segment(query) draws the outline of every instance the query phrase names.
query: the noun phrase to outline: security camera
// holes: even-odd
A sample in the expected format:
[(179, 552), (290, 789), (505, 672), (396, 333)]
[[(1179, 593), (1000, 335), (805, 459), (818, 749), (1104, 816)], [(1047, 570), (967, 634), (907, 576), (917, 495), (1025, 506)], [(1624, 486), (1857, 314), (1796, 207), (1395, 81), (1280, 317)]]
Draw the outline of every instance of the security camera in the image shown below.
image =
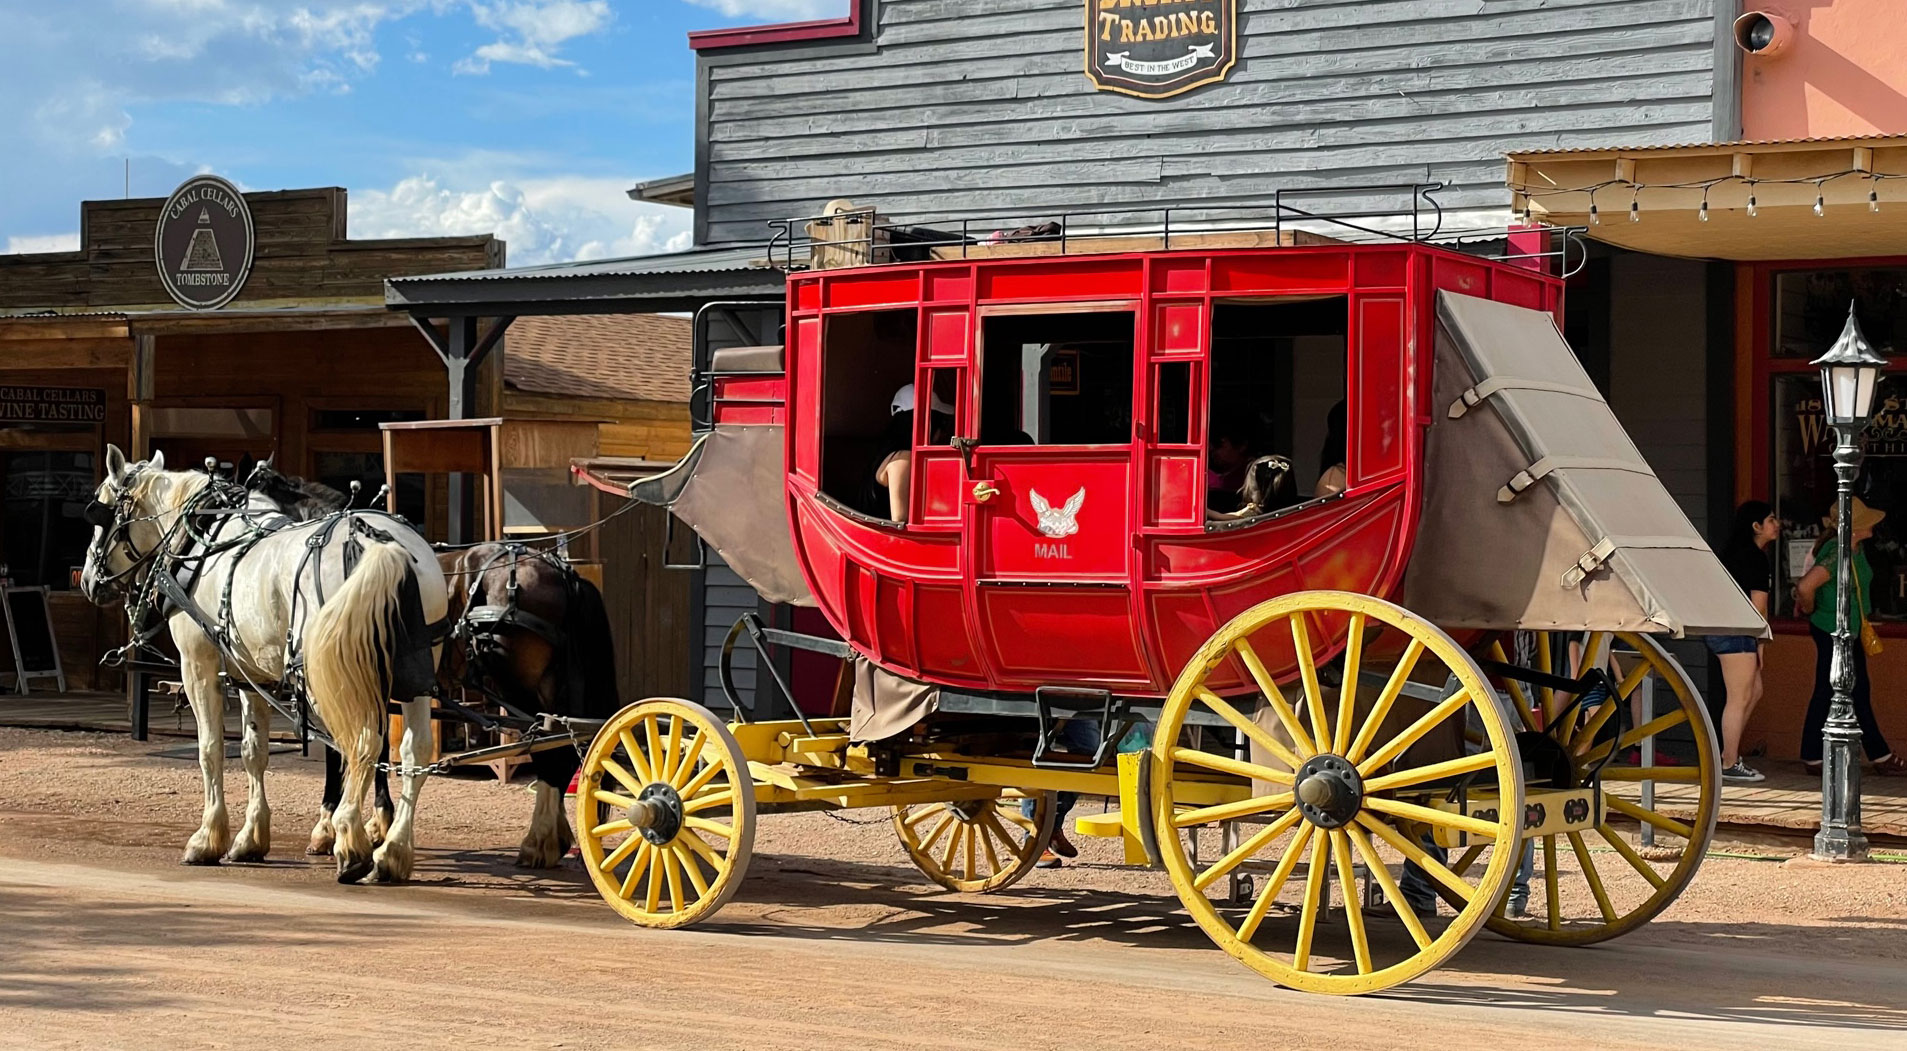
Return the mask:
[(1740, 16), (1733, 24), (1733, 33), (1736, 44), (1745, 53), (1759, 57), (1772, 57), (1783, 51), (1793, 39), (1794, 31), (1791, 23), (1782, 16), (1759, 11), (1750, 11)]

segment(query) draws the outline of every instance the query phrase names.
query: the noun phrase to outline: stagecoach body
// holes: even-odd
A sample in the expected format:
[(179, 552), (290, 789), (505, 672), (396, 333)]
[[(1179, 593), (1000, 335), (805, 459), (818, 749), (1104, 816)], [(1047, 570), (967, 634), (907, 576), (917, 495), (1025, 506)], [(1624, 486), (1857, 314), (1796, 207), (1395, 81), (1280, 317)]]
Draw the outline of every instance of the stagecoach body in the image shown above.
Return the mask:
[[(738, 701), (727, 722), (683, 701), (629, 707), (592, 744), (579, 806), (586, 866), (611, 904), (639, 924), (676, 927), (718, 908), (744, 869), (758, 810), (890, 805), (908, 856), (937, 882), (960, 891), (998, 890), (1024, 875), (1051, 831), (1053, 790), (1117, 797), (1120, 811), (1077, 828), (1125, 840), (1128, 861), (1164, 866), (1192, 916), (1230, 953), (1284, 984), (1327, 992), (1370, 992), (1423, 972), (1485, 925), (1522, 940), (1583, 944), (1622, 934), (1662, 910), (1694, 873), (1714, 821), (1718, 764), (1706, 712), (1682, 671), (1650, 635), (1762, 631), (1757, 617), (1663, 489), (1561, 339), (1562, 281), (1541, 258), (1487, 259), (1407, 238), (1373, 244), (1206, 241), (1148, 251), (946, 249), (878, 259), (872, 236), (858, 253), (826, 245), (788, 279), (783, 346), (716, 350), (703, 375), (708, 429), (677, 469), (633, 487), (636, 498), (666, 504), (769, 600), (818, 607), (841, 641), (801, 638), (746, 622), (729, 635), (841, 656), (855, 711), (763, 721)], [(1343, 491), (1298, 501), (1227, 518), (1209, 515), (1208, 438), (1217, 413), (1240, 403), (1269, 418), (1293, 461), (1317, 455), (1318, 418), (1343, 403)], [(1333, 896), (1399, 900), (1387, 853), (1432, 872), (1458, 918), (1435, 934), (1394, 906), (1410, 935), (1398, 960), (1377, 960), (1358, 908), (1345, 908), (1352, 948), (1337, 971), (1313, 965), (1313, 935)], [(893, 392), (905, 383), (917, 392), (913, 429), (905, 522), (859, 500)], [(1502, 906), (1523, 844), (1543, 845), (1548, 912), (1538, 928), (1506, 919)], [(1301, 928), (1283, 955), (1254, 944), (1275, 896), (1301, 883)], [(694, 792), (726, 815), (727, 853), (673, 840), (696, 827)], [(1595, 832), (1632, 868), (1633, 901), (1605, 883), (1584, 842)], [(1639, 855), (1623, 825), (1681, 837), (1660, 863)], [(1558, 856), (1579, 860), (1594, 902), (1560, 897)], [(1099, 747), (1066, 755), (1058, 730), (1066, 719), (1094, 721)], [(1687, 811), (1672, 818), (1651, 809), (1657, 778), (1688, 786)], [(1223, 860), (1201, 872), (1196, 830), (1217, 828)], [(1654, 763), (1666, 733), (1688, 757), (1680, 774)], [(1131, 726), (1151, 728), (1144, 752), (1114, 755)], [(1013, 830), (1020, 796), (1041, 808)], [(1637, 706), (1659, 683), (1664, 712)]]

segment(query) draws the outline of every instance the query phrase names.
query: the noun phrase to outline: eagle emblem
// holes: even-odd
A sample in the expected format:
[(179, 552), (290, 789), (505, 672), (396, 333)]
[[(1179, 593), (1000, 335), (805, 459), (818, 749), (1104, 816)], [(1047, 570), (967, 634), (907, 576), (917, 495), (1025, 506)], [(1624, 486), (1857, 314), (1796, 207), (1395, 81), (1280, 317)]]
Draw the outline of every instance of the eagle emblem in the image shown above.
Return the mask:
[(1083, 486), (1066, 501), (1062, 507), (1056, 509), (1051, 506), (1050, 502), (1035, 490), (1030, 490), (1030, 501), (1038, 516), (1037, 527), (1040, 533), (1050, 538), (1063, 538), (1076, 534), (1079, 529), (1076, 517), (1083, 504), (1086, 494)]

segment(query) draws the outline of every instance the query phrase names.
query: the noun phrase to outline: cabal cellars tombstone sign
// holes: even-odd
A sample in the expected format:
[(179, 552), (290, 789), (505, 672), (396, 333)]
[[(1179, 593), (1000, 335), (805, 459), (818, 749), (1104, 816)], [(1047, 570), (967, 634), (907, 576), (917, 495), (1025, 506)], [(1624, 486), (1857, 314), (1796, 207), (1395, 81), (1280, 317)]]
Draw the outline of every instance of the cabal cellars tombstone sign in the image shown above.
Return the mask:
[(1096, 88), (1149, 98), (1163, 98), (1227, 78), (1237, 59), (1236, 0), (1084, 0), (1086, 15), (1086, 73)]
[(189, 309), (215, 309), (231, 301), (241, 290), (253, 261), (254, 231), (251, 213), (241, 193), (231, 183), (213, 175), (200, 175), (186, 181), (168, 198), (158, 220), (155, 236), (156, 261), (161, 282), (174, 300)]

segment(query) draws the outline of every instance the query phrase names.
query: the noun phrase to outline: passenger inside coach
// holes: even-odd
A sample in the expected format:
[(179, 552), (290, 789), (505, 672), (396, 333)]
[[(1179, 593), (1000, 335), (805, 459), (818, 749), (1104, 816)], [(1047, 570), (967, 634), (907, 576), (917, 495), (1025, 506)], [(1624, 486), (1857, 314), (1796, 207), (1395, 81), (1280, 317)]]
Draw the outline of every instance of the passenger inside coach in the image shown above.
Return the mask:
[[(1329, 295), (1219, 302), (1212, 311), (1209, 368), (1212, 423), (1206, 513), (1208, 521), (1248, 517), (1281, 509), (1299, 501), (1342, 490), (1344, 465), (1343, 403), (1347, 387), (1347, 338), (1350, 303), (1343, 295)], [(1241, 514), (1243, 484), (1253, 471), (1274, 490), (1259, 494), (1264, 503), (1251, 513)], [(1257, 468), (1267, 450), (1302, 451), (1298, 457), (1277, 457), (1284, 463)], [(1239, 441), (1247, 443), (1242, 455), (1236, 455)], [(1321, 450), (1323, 463), (1307, 450)]]
[[(908, 384), (898, 390), (891, 401), (889, 424), (882, 441), (861, 510), (903, 525), (908, 521), (915, 410), (915, 386)], [(951, 439), (953, 427), (952, 407), (933, 392), (930, 396), (929, 445), (944, 445)]]

